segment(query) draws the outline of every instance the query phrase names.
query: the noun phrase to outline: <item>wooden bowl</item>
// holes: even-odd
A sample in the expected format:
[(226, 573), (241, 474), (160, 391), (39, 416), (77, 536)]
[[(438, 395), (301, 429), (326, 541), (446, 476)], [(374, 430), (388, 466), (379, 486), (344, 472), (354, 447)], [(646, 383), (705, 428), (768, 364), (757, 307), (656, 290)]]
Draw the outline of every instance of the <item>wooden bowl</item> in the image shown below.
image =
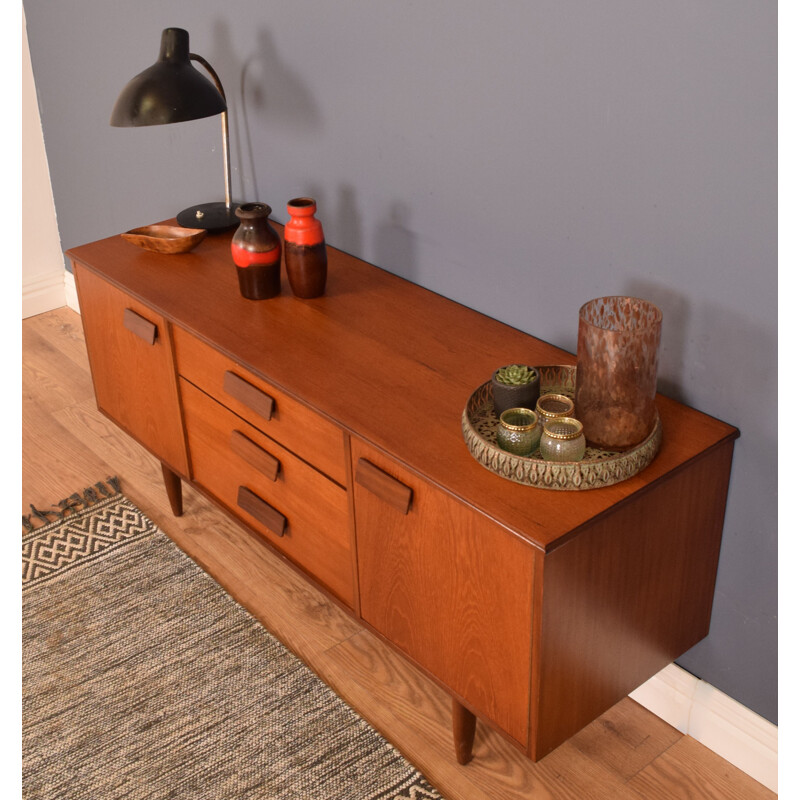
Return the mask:
[(121, 235), (123, 239), (144, 249), (165, 254), (175, 254), (189, 252), (201, 242), (207, 235), (207, 230), (187, 228), (179, 226), (161, 225), (150, 225), (131, 230)]

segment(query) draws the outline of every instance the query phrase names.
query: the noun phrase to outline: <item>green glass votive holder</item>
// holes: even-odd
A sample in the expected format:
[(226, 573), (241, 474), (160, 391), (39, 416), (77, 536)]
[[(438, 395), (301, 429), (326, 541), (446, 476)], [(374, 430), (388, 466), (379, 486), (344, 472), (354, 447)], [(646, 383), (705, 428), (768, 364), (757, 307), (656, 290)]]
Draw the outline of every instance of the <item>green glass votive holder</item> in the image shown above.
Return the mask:
[(512, 408), (503, 411), (500, 415), (497, 431), (497, 445), (502, 449), (513, 454), (523, 456), (530, 456), (537, 448), (541, 434), (541, 429), (538, 425), (538, 416), (536, 412), (525, 408)]
[(585, 454), (586, 444), (582, 423), (574, 418), (563, 417), (545, 421), (541, 435), (540, 444), (540, 453), (543, 460), (562, 462), (576, 462), (581, 460)]

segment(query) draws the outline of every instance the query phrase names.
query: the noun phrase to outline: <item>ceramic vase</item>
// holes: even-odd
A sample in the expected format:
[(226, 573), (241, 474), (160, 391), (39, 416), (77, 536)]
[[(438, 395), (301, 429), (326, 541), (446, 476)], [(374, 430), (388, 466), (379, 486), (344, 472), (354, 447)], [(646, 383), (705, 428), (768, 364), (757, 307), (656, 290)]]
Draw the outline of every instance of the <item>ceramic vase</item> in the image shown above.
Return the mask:
[(324, 294), (327, 275), (327, 254), (322, 225), (316, 217), (317, 204), (313, 198), (301, 197), (288, 201), (287, 208), (289, 219), (284, 228), (284, 248), (287, 277), (293, 294), (300, 298), (313, 298)]
[(658, 359), (662, 318), (662, 312), (650, 302), (633, 297), (612, 296), (593, 299), (580, 308), (576, 375), (575, 414), (582, 422), (586, 439), (591, 446), (608, 451), (625, 451), (641, 443), (652, 431), (657, 415), (655, 403)]
[(245, 203), (236, 209), (236, 215), (241, 221), (231, 240), (231, 253), (237, 269), (241, 294), (246, 298), (254, 300), (268, 299), (280, 294), (281, 242), (279, 236), (271, 226), (268, 219), (272, 209), (262, 202)]

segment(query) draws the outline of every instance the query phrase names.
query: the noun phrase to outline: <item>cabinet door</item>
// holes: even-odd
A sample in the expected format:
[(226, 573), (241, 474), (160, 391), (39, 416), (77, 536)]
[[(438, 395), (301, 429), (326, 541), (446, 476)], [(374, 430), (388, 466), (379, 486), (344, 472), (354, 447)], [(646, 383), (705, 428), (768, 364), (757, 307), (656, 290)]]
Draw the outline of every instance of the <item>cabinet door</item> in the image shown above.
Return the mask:
[(489, 720), (525, 746), (527, 742), (529, 716), (534, 555), (530, 546), (478, 513), (435, 488), (362, 443), (353, 440), (354, 493), (361, 610), (363, 619), (449, 688), (475, 712)]
[(73, 263), (85, 336), (98, 408), (173, 470), (183, 475), (188, 475), (188, 466), (169, 331), (165, 320), (143, 304), (138, 302), (79, 264)]

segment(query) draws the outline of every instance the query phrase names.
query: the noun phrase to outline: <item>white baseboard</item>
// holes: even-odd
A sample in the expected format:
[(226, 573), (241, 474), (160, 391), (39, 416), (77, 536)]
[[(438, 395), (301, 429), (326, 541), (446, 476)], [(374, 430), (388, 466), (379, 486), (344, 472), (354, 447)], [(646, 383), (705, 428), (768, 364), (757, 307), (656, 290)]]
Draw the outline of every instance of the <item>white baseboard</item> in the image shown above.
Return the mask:
[(677, 729), (693, 738), (776, 793), (778, 789), (778, 727), (766, 720), (704, 681), (699, 680), (675, 664), (671, 664), (632, 693), (630, 697)]
[(65, 306), (65, 285), (64, 276), (67, 272), (62, 268), (39, 274), (25, 280), (22, 289), (22, 315), (23, 319)]
[(65, 271), (64, 284), (66, 305), (70, 308), (80, 314), (80, 312), (78, 297), (73, 273)]

